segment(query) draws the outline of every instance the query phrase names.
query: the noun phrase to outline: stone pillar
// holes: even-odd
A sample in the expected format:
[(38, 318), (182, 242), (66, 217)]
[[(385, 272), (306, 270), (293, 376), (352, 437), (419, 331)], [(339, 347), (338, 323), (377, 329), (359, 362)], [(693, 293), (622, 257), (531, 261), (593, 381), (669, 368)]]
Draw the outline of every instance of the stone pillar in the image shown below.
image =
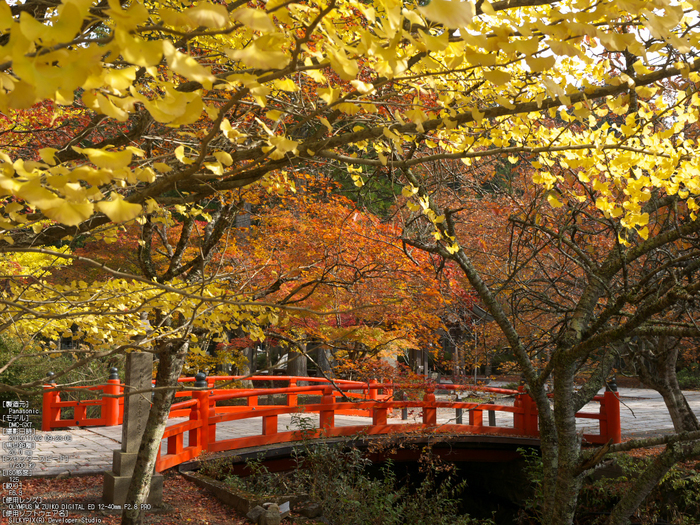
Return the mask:
[[(124, 412), (121, 449), (113, 452), (113, 471), (105, 471), (103, 490), (103, 502), (120, 505), (126, 503), (126, 496), (133, 472), (142, 437), (146, 424), (151, 405), (151, 392), (132, 395), (128, 395), (130, 391), (151, 390), (152, 383), (153, 354), (145, 352), (132, 352), (127, 354), (126, 365)], [(148, 502), (154, 505), (160, 505), (162, 501), (162, 493), (163, 475), (153, 475)]]

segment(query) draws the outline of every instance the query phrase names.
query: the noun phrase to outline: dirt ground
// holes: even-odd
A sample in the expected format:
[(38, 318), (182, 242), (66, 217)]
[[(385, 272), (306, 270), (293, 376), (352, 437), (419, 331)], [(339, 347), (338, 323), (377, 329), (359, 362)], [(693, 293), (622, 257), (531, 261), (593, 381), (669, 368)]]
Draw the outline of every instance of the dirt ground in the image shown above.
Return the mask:
[[(186, 480), (175, 472), (167, 472), (164, 482), (164, 508), (153, 512), (147, 512), (145, 523), (149, 525), (178, 525), (182, 524), (221, 525), (241, 525), (249, 522), (234, 510), (224, 505), (206, 491)], [(86, 510), (90, 504), (98, 508), (102, 492), (103, 480), (102, 476), (86, 476), (82, 477), (30, 479), (22, 482), (23, 500), (36, 497), (44, 504), (59, 504), (59, 510), (52, 511), (52, 516), (60, 522), (81, 524), (98, 523), (102, 525), (114, 525), (120, 523), (120, 513), (98, 510), (81, 512), (67, 511), (65, 515), (59, 515), (61, 504), (82, 504)], [(7, 518), (1, 518), (3, 524), (8, 523)], [(48, 518), (49, 513), (43, 517)]]

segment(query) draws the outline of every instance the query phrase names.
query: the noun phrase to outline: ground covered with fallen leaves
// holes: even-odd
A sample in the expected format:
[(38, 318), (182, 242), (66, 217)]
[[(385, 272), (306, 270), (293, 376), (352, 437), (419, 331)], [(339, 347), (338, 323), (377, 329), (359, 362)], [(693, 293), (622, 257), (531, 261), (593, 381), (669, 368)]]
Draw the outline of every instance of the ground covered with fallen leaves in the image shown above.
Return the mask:
[[(205, 490), (186, 480), (175, 472), (165, 474), (163, 502), (165, 507), (152, 512), (147, 512), (145, 523), (149, 525), (179, 525), (188, 523), (206, 525), (240, 525), (250, 522), (231, 508), (226, 506)], [(41, 498), (41, 502), (47, 504), (79, 504), (85, 507), (86, 512), (67, 511), (67, 518), (79, 519), (76, 523), (90, 523), (101, 523), (101, 525), (118, 525), (121, 520), (119, 511), (98, 510), (102, 494), (103, 476), (86, 476), (81, 477), (28, 479), (22, 482), (22, 498)], [(87, 511), (88, 505), (95, 505), (95, 510)], [(54, 511), (54, 516), (58, 518), (58, 511)], [(91, 520), (98, 517), (101, 522)]]

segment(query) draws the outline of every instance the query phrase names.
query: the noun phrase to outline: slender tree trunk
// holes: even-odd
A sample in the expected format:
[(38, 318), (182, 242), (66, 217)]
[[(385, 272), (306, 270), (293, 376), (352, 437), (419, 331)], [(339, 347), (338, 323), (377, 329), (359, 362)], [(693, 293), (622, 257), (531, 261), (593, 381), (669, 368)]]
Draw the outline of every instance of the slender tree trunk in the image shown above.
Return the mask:
[(627, 490), (610, 515), (607, 525), (626, 525), (630, 522), (629, 518), (642, 503), (648, 495), (660, 482), (663, 477), (676, 462), (692, 457), (696, 457), (700, 452), (700, 441), (669, 444), (664, 452), (655, 458), (651, 465), (644, 470), (636, 479), (633, 486)]
[(659, 342), (655, 353), (644, 352), (636, 359), (639, 376), (644, 383), (661, 394), (668, 409), (676, 432), (682, 432), (700, 430), (700, 425), (696, 416), (690, 407), (677, 381), (676, 368), (679, 350), (677, 345), (671, 348), (663, 348), (667, 346), (663, 337)]
[[(243, 350), (244, 359), (241, 359), (240, 364), (238, 367), (238, 374), (244, 376), (255, 373), (255, 349), (250, 347)], [(241, 381), (242, 388), (253, 388), (253, 382), (250, 380)]]
[(131, 508), (123, 509), (121, 525), (143, 525), (144, 513), (141, 509), (141, 505), (146, 503), (148, 497), (158, 451), (167, 422), (169, 413), (175, 394), (174, 389), (166, 389), (160, 390), (159, 387), (169, 387), (176, 386), (184, 364), (188, 349), (188, 342), (166, 343), (167, 347), (160, 355), (157, 371), (156, 382), (156, 390), (146, 426), (143, 435), (126, 501), (131, 504)]

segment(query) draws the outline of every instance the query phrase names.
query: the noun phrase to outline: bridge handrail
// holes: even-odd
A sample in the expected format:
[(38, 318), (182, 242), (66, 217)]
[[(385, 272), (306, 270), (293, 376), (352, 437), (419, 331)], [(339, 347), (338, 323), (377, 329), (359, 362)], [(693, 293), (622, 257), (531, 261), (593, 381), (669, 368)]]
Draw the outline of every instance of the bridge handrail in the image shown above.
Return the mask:
[[(315, 434), (347, 435), (361, 431), (372, 434), (425, 429), (442, 432), (496, 433), (539, 437), (536, 403), (521, 386), (518, 391), (485, 386), (380, 382), (373, 379), (367, 382), (340, 380), (329, 382), (319, 378), (276, 376), (253, 376), (264, 380), (285, 381), (289, 386), (274, 388), (219, 389), (215, 383), (242, 376), (214, 376), (206, 379), (207, 388), (178, 391), (177, 396), (191, 398), (172, 404), (170, 417), (187, 417), (188, 421), (169, 426), (163, 437), (167, 443), (167, 452), (159, 456), (157, 468), (161, 470), (194, 458), (203, 451), (215, 452), (238, 447), (299, 439), (294, 432), (278, 432), (277, 419), (279, 415), (303, 412), (319, 414), (320, 425)], [(55, 385), (45, 385), (43, 400), (42, 430), (72, 426), (108, 426), (120, 424), (123, 413), (123, 386), (114, 372), (105, 385), (91, 386), (84, 389), (106, 394), (100, 400), (62, 401)], [(603, 444), (609, 441), (620, 442), (620, 404), (616, 393), (606, 392), (593, 398), (599, 405), (598, 412), (578, 412), (575, 417), (599, 420), (600, 434), (583, 434), (588, 443)], [(221, 441), (216, 441), (216, 425), (223, 422), (262, 417), (262, 435)], [(456, 400), (436, 400), (434, 390), (459, 392), (474, 391), (502, 394), (514, 397), (514, 406)], [(405, 410), (409, 408), (421, 408), (423, 424), (388, 425), (387, 419), (392, 410)], [(513, 413), (513, 427), (484, 426), (483, 411)], [(372, 416), (372, 424), (336, 428), (333, 422), (336, 414)], [(456, 409), (458, 423), (437, 425), (437, 408)], [(394, 399), (394, 392), (410, 390), (425, 392), (422, 400)], [(258, 405), (259, 396), (286, 396), (286, 403), (279, 405)], [(305, 394), (321, 395), (321, 402), (298, 406), (298, 396)], [(86, 409), (90, 406), (101, 406), (100, 418), (87, 418)], [(247, 399), (246, 405), (227, 406), (220, 403), (232, 399)], [(74, 408), (72, 419), (60, 419), (62, 408)], [(462, 424), (461, 412), (468, 412), (468, 424)], [(189, 445), (184, 447), (184, 434), (189, 432)], [(317, 383), (307, 386), (298, 386), (299, 381)], [(181, 384), (191, 382), (195, 378), (182, 378)], [(338, 400), (343, 394), (352, 400)]]
[[(208, 376), (206, 380), (210, 388), (217, 382), (242, 381), (291, 381), (289, 380), (324, 383), (328, 383), (330, 381), (323, 377), (290, 376), (282, 375), (264, 375), (248, 376), (240, 375), (236, 376), (231, 375), (227, 376)], [(365, 385), (368, 383), (356, 380), (334, 379), (331, 381), (336, 384), (348, 384)], [(183, 383), (196, 381), (196, 377), (179, 377), (178, 382)]]
[[(101, 392), (101, 398), (92, 400), (61, 400), (60, 393), (53, 383), (44, 386), (44, 390), (42, 398), (42, 430), (47, 431), (55, 429), (76, 426), (115, 426), (122, 423), (123, 415), (123, 398), (118, 398), (123, 392), (123, 387), (118, 379), (107, 379), (107, 384), (103, 385), (80, 387), (73, 387), (72, 389)], [(100, 417), (87, 418), (87, 409), (90, 405), (100, 407)], [(61, 412), (62, 408), (73, 408), (73, 417), (69, 419), (61, 419)]]
[[(337, 400), (332, 387), (324, 386), (321, 402), (300, 406), (296, 404), (232, 407), (236, 410), (220, 410), (217, 401), (235, 398), (252, 398), (259, 394), (259, 390), (221, 394), (215, 394), (216, 390), (206, 389), (192, 392), (193, 397), (197, 399), (197, 407), (193, 409), (189, 419), (201, 419), (203, 423), (196, 432), (190, 431), (190, 444), (185, 448), (183, 437), (185, 430), (167, 435), (167, 454), (160, 453), (155, 468), (160, 471), (189, 460), (203, 452), (215, 452), (323, 436), (329, 437), (353, 435), (358, 433), (375, 434), (421, 430), (440, 432), (519, 435), (539, 437), (537, 411), (534, 401), (522, 388), (516, 393), (514, 406), (495, 405), (488, 403), (448, 401), (438, 401), (432, 392), (426, 393), (422, 400), (403, 401), (369, 399), (351, 402)], [(584, 439), (591, 443), (620, 442), (619, 415), (619, 400), (615, 393), (608, 392), (593, 399), (601, 404), (598, 413), (581, 412), (576, 416), (599, 419), (600, 434), (584, 434)], [(216, 441), (216, 424), (225, 422), (253, 418), (262, 419), (261, 435)], [(319, 413), (319, 427), (309, 432), (292, 431), (278, 432), (278, 415), (301, 413)], [(390, 409), (412, 408), (422, 408), (422, 424), (389, 425), (387, 419)], [(366, 410), (371, 414), (373, 424), (335, 427), (335, 415), (349, 409)], [(458, 410), (468, 410), (468, 424), (461, 424), (461, 412), (458, 418), (458, 424), (437, 424), (437, 408), (450, 408)], [(513, 427), (483, 426), (483, 411), (513, 413)], [(318, 387), (288, 387), (277, 389), (268, 389), (264, 394), (280, 394), (297, 395), (302, 392), (318, 391)], [(366, 388), (371, 391), (398, 386), (393, 383), (375, 383)]]
[[(104, 385), (83, 386), (71, 387), (70, 391), (91, 391), (103, 394), (99, 399), (83, 400), (61, 400), (61, 393), (53, 383), (44, 385), (44, 392), (42, 398), (42, 431), (48, 431), (60, 428), (72, 427), (115, 426), (121, 424), (123, 420), (123, 403), (124, 386), (119, 380), (115, 369), (110, 369), (110, 377)], [(321, 386), (330, 382), (324, 378), (288, 376), (212, 376), (207, 378), (208, 387), (214, 387), (216, 382), (227, 381), (249, 380), (282, 381), (290, 383), (294, 383), (299, 380), (310, 382), (320, 383), (321, 385), (314, 387), (318, 391)], [(366, 382), (339, 379), (332, 382), (343, 387), (353, 387), (358, 390), (367, 388)], [(185, 414), (180, 411), (192, 405), (175, 403), (171, 413), (171, 417), (179, 417)], [(90, 406), (100, 407), (100, 417), (88, 417), (86, 409)], [(271, 395), (270, 391), (274, 389), (238, 389), (239, 392), (258, 390), (264, 391), (254, 395)], [(61, 418), (61, 409), (73, 409), (73, 417)], [(176, 397), (191, 397), (191, 391), (184, 390), (176, 392)], [(180, 377), (178, 383), (186, 383), (195, 381), (195, 377)]]

